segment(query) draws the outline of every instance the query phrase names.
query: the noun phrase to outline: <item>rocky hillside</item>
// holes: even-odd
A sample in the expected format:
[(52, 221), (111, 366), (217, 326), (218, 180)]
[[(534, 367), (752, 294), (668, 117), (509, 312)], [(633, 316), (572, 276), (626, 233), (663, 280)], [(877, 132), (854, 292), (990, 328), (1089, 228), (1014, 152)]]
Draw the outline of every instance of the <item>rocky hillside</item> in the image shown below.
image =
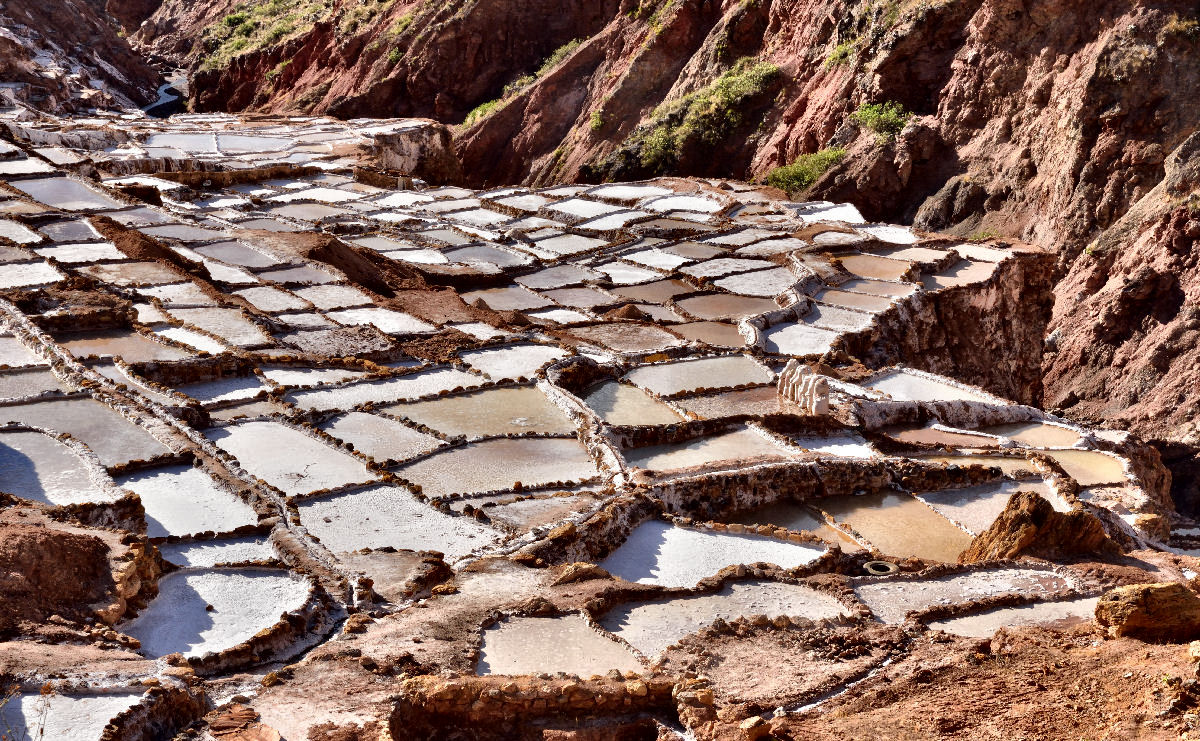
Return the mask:
[(102, 0), (0, 0), (0, 83), (0, 105), (16, 104), (58, 113), (84, 111), (91, 108), (140, 107), (154, 100), (159, 76), (130, 46), (107, 15)]

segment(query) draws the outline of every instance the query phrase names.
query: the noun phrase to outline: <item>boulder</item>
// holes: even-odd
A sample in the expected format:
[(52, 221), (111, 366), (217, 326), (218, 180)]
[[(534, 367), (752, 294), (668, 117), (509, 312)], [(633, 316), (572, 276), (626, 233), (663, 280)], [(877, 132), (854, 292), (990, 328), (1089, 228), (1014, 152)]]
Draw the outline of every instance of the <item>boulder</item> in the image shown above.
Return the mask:
[(1095, 619), (1113, 637), (1128, 636), (1148, 641), (1180, 643), (1200, 638), (1200, 597), (1179, 582), (1130, 585), (1115, 588), (1102, 596), (1096, 606)]
[(988, 530), (977, 536), (959, 558), (960, 563), (973, 563), (986, 560), (1012, 558), (1023, 555), (1054, 559), (1084, 555), (1112, 555), (1120, 552), (1120, 547), (1108, 537), (1099, 518), (1084, 510), (1075, 510), (1065, 513), (1057, 512), (1049, 502), (1034, 492), (1019, 491), (1011, 497), (1005, 509)]

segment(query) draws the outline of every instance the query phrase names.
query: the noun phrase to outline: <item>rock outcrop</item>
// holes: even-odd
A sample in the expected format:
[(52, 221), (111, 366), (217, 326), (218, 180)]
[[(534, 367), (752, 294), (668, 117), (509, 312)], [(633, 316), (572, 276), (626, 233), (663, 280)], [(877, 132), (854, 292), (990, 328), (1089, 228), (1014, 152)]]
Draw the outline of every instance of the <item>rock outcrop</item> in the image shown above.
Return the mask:
[(959, 558), (961, 563), (973, 563), (993, 559), (1015, 558), (1022, 555), (1056, 559), (1068, 558), (1074, 556), (1096, 556), (1111, 555), (1120, 551), (1117, 545), (1109, 539), (1100, 520), (1085, 510), (1075, 510), (1065, 513), (1056, 511), (1048, 501), (1034, 492), (1022, 491), (1012, 495), (1005, 509), (988, 530), (977, 536)]
[(1096, 606), (1096, 621), (1114, 637), (1129, 636), (1148, 641), (1178, 643), (1187, 642), (1200, 637), (1200, 598), (1183, 584), (1173, 582), (1120, 586), (1104, 594)]

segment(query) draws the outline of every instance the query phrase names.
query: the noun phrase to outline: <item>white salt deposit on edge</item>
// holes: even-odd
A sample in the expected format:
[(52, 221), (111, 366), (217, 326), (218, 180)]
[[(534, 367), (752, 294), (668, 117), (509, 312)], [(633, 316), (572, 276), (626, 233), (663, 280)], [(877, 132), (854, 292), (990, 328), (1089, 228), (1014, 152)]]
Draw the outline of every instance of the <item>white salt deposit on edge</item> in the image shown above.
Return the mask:
[(929, 628), (965, 637), (988, 638), (1001, 628), (1010, 628), (1026, 626), (1048, 626), (1076, 624), (1092, 620), (1099, 597), (1092, 597), (1054, 602), (1044, 602), (1011, 607), (1004, 607), (979, 613), (929, 622)]
[(725, 584), (717, 593), (618, 605), (598, 620), (602, 626), (628, 642), (645, 655), (652, 658), (680, 639), (709, 625), (719, 618), (729, 620), (742, 616), (764, 614), (771, 618), (779, 616), (798, 617), (817, 620), (848, 614), (847, 608), (831, 596), (816, 591), (808, 587), (785, 583), (757, 581)]
[(457, 558), (498, 539), (499, 533), (467, 517), (452, 516), (416, 501), (410, 492), (400, 487), (379, 486), (352, 493), (310, 500), (299, 504), (301, 518), (308, 530), (332, 552), (345, 552), (365, 548), (379, 548), (390, 546), (400, 549), (441, 551), (449, 558)]
[(194, 534), (209, 531), (218, 533), (231, 531), (239, 527), (257, 524), (258, 519), (253, 509), (233, 494), (218, 487), (211, 477), (199, 469), (180, 465), (140, 472), (119, 480), (117, 484), (139, 495), (146, 511), (147, 535), (151, 537)]
[(703, 578), (714, 575), (726, 566), (766, 562), (785, 568), (794, 568), (810, 563), (825, 553), (823, 549), (795, 544), (758, 536), (710, 532), (675, 527), (665, 522), (651, 520), (637, 527), (625, 542), (601, 563), (610, 573), (633, 582), (673, 587), (692, 587)]
[(264, 421), (252, 421), (206, 431), (209, 439), (238, 459), (242, 466), (253, 475), (260, 477), (287, 494), (298, 495), (318, 490), (372, 481), (377, 478), (360, 460), (295, 429), (276, 422)]
[(0, 733), (6, 739), (29, 739), (33, 741), (99, 741), (108, 723), (116, 716), (137, 704), (143, 695), (139, 692), (120, 692), (122, 693), (87, 695), (60, 695), (20, 694), (0, 705)]
[(232, 648), (279, 621), (282, 613), (299, 609), (305, 604), (309, 591), (309, 582), (283, 571), (263, 569), (206, 569), (193, 571), (180, 571), (168, 575), (159, 582), (159, 595), (135, 618), (119, 626), (121, 631), (141, 641), (141, 654), (155, 658), (178, 652), (190, 657)]
[(561, 672), (585, 677), (613, 670), (640, 672), (645, 669), (638, 659), (626, 646), (605, 636), (590, 626), (582, 616), (573, 614), (555, 617), (519, 617), (507, 619), (485, 630), (477, 670), (478, 675), (523, 675)]
[(558, 347), (534, 345), (515, 345), (508, 347), (462, 353), (461, 357), (467, 365), (497, 380), (515, 378), (523, 376), (529, 378), (535, 376), (537, 371), (550, 362), (564, 357), (568, 354)]
[(265, 536), (248, 536), (248, 537), (160, 544), (159, 549), (164, 559), (173, 564), (183, 567), (212, 567), (220, 563), (241, 563), (253, 561), (264, 561), (275, 557), (276, 553)]

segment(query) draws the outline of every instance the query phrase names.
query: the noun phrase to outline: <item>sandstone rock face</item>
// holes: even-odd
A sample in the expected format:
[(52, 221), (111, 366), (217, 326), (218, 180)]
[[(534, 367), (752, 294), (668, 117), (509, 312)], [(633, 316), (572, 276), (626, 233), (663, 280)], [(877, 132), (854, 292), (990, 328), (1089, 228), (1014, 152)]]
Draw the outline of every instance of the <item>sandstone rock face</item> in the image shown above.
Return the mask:
[(959, 558), (961, 563), (972, 563), (992, 559), (1015, 558), (1022, 555), (1059, 559), (1072, 556), (1114, 554), (1119, 549), (1107, 536), (1101, 523), (1094, 515), (1080, 510), (1064, 513), (1055, 511), (1049, 502), (1034, 492), (1017, 492), (1011, 498), (1006, 508), (988, 530), (976, 537), (970, 546)]
[(4, 105), (15, 103), (50, 112), (69, 112), (108, 107), (137, 107), (153, 101), (159, 77), (117, 32), (117, 28), (106, 16), (102, 0), (71, 2), (67, 0), (48, 0), (36, 2), (0, 0), (0, 26), (6, 30), (0, 37), (0, 80), (15, 84), (3, 91)]
[(451, 134), (445, 126), (429, 121), (425, 126), (409, 126), (397, 131), (375, 134), (374, 152), (376, 160), (381, 167), (419, 178), (437, 185), (460, 182), (463, 176), (462, 167), (453, 149)]
[(1200, 598), (1181, 583), (1159, 583), (1155, 584), (1131, 585), (1116, 588), (1102, 596), (1096, 607), (1096, 621), (1115, 637), (1129, 636), (1149, 641), (1180, 643), (1192, 640), (1200, 636)]

